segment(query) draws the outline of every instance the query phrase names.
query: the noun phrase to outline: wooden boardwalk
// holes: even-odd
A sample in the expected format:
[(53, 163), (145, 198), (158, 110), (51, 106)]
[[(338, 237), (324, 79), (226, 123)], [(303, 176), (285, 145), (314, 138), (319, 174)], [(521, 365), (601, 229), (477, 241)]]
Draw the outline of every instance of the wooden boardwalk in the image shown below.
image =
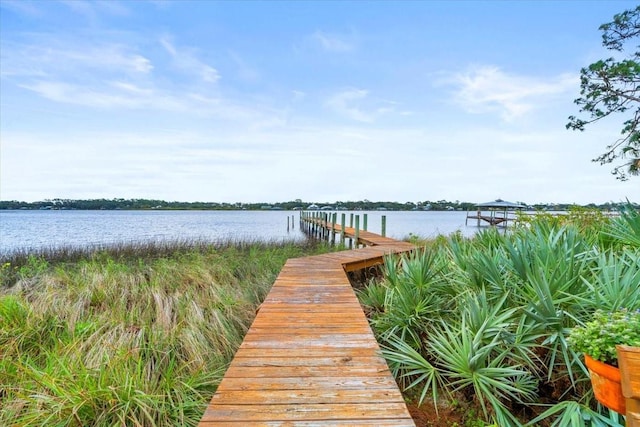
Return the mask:
[[(372, 246), (360, 249), (287, 260), (203, 416), (199, 426), (238, 425), (283, 426), (415, 426), (393, 377), (389, 370), (345, 272), (382, 262), (384, 255), (413, 250), (413, 245), (365, 232), (359, 232), (360, 240)], [(347, 234), (353, 236), (356, 230), (345, 228)]]

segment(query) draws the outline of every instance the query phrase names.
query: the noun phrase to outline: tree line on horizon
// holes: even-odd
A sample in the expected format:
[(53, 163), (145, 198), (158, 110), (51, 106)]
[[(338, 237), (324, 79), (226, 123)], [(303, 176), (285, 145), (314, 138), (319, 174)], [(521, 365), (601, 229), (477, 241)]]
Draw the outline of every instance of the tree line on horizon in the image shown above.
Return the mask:
[[(475, 209), (478, 203), (445, 200), (412, 202), (374, 201), (367, 200), (326, 202), (322, 203), (305, 201), (298, 199), (291, 201), (274, 203), (212, 202), (190, 202), (168, 201), (152, 199), (131, 199), (116, 198), (112, 199), (88, 199), (84, 200), (66, 199), (46, 199), (42, 201), (31, 202), (17, 201), (0, 201), (0, 210), (315, 210), (319, 209), (332, 210), (378, 210), (401, 211), (424, 210), (442, 211), (459, 210), (466, 211)], [(616, 210), (622, 203), (609, 202), (600, 204), (592, 203), (581, 205), (570, 203), (543, 203), (529, 204), (522, 202), (516, 202), (535, 210), (568, 210), (576, 207), (589, 209), (608, 210)], [(635, 206), (638, 204), (630, 203)]]

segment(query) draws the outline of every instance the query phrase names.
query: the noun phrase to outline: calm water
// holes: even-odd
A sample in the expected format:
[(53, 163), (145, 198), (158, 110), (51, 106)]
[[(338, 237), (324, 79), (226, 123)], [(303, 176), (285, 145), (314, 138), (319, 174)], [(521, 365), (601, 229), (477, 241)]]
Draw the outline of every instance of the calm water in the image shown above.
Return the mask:
[[(301, 240), (305, 238), (298, 225), (300, 212), (290, 211), (29, 211), (0, 211), (0, 254), (20, 249), (30, 249), (140, 242), (164, 240), (191, 240), (195, 239), (216, 240)], [(375, 212), (355, 212), (360, 215), (368, 213), (368, 231), (381, 233), (381, 215), (387, 216), (387, 236), (402, 239), (411, 233), (426, 237), (451, 233), (459, 230), (466, 235), (473, 235), (478, 229), (474, 226), (465, 227), (466, 212)], [(287, 230), (287, 218), (295, 217), (294, 229)], [(350, 212), (346, 212), (348, 226)], [(342, 213), (338, 211), (338, 223)]]

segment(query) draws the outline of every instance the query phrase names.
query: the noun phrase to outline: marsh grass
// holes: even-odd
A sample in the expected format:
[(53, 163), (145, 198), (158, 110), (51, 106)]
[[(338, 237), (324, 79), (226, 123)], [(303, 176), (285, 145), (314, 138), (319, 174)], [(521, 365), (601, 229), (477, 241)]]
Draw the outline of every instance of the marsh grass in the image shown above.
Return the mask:
[(326, 252), (329, 248), (316, 243), (258, 242), (227, 242), (212, 245), (201, 242), (183, 242), (127, 245), (89, 250), (55, 250), (32, 254), (16, 254), (3, 260), (2, 283), (0, 290), (0, 425), (41, 426), (110, 426), (114, 425), (149, 426), (196, 425), (231, 359), (281, 267), (288, 258)]

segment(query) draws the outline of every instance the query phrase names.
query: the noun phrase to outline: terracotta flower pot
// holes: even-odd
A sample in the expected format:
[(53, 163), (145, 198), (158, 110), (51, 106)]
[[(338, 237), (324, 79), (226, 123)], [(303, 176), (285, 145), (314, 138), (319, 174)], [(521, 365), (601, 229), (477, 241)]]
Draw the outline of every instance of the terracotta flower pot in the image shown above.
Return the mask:
[(598, 401), (605, 406), (621, 414), (625, 414), (626, 410), (625, 399), (622, 393), (621, 380), (620, 372), (618, 368), (593, 359), (589, 356), (585, 354), (585, 361), (590, 373), (591, 381), (595, 396)]

